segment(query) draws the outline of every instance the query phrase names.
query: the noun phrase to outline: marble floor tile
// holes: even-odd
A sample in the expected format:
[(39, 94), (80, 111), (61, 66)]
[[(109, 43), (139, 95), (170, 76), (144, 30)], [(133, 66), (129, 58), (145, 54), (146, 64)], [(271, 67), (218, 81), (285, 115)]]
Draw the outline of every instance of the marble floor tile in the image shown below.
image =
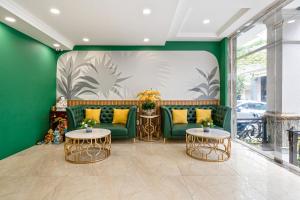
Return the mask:
[(295, 200), (300, 198), (300, 177), (281, 167), (239, 144), (233, 142), (231, 158), (227, 162), (215, 163), (205, 162), (194, 159), (186, 155), (184, 142), (174, 142), (169, 139), (165, 145), (162, 141), (151, 143), (138, 141), (134, 144), (130, 141), (117, 141), (112, 143), (112, 153), (110, 157), (103, 161), (91, 164), (72, 164), (65, 161), (64, 156), (63, 145), (41, 145), (30, 148), (0, 161), (0, 200), (86, 200), (103, 199), (116, 200), (120, 199), (155, 200), (163, 199), (198, 200), (241, 200), (245, 199), (266, 200)]

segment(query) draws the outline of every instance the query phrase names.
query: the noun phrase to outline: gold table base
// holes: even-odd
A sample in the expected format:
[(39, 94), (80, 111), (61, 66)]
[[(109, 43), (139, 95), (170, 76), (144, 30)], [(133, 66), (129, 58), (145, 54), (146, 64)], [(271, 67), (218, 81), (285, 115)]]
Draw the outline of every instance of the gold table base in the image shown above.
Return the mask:
[[(158, 121), (159, 117), (157, 116), (153, 118), (151, 118), (141, 117), (142, 122), (141, 125), (141, 129), (139, 139), (143, 141), (149, 142), (153, 142), (159, 140), (160, 138), (160, 136), (158, 128)], [(143, 121), (146, 121), (146, 123), (143, 123)], [(156, 123), (154, 122), (156, 119)]]
[(108, 135), (102, 138), (90, 139), (84, 139), (66, 138), (65, 144), (64, 146), (65, 156), (65, 160), (69, 162), (79, 164), (92, 163), (100, 161), (105, 159), (110, 155), (111, 149), (111, 134)]
[(231, 150), (231, 141), (230, 137), (228, 138), (223, 139), (219, 139), (205, 138), (192, 135), (188, 134), (186, 134), (186, 154), (196, 159), (205, 161), (214, 162), (222, 162), (227, 160), (230, 158)]

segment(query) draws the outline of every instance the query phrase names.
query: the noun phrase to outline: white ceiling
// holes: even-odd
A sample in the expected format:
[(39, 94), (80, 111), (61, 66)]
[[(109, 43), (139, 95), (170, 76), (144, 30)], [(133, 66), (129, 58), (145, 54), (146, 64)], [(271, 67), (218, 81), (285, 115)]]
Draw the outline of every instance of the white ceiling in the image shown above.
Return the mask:
[[(60, 43), (62, 49), (72, 49), (74, 45), (164, 45), (166, 41), (210, 41), (219, 40), (229, 35), (254, 16), (276, 0), (168, 0), (58, 0), (0, 0), (0, 20), (9, 25), (52, 47), (52, 43)], [(18, 20), (14, 23), (10, 23), (3, 20), (7, 16), (13, 16)], [(54, 15), (49, 12), (52, 7), (57, 8), (61, 11), (61, 15)], [(141, 11), (145, 8), (150, 8), (153, 12), (148, 16), (144, 16)], [(82, 41), (82, 37), (88, 37), (91, 41), (87, 43)], [(203, 19), (210, 19), (210, 24), (203, 24)], [(142, 41), (146, 37), (150, 39), (149, 44)]]

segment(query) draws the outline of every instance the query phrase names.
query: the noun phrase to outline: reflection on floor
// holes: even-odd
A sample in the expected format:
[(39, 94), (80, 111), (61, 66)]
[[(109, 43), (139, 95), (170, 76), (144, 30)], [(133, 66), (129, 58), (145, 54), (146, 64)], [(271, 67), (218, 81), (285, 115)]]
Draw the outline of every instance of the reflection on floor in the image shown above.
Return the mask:
[(112, 142), (112, 155), (106, 160), (93, 164), (71, 164), (64, 161), (63, 145), (44, 145), (36, 146), (0, 161), (0, 199), (53, 199), (57, 200), (94, 199), (177, 199), (183, 200), (188, 199), (221, 200), (246, 199), (295, 200), (300, 198), (300, 177), (277, 165), (237, 143), (233, 143), (233, 149), (232, 156), (229, 161), (222, 163), (211, 163), (199, 161), (188, 157), (185, 153), (185, 143), (169, 141), (166, 145), (161, 142), (153, 143), (138, 142), (134, 143), (126, 142)]
[[(253, 143), (248, 141), (242, 140), (242, 142), (244, 142), (249, 145), (255, 149), (256, 149), (261, 152), (263, 152), (263, 154), (273, 159), (273, 158), (275, 154), (274, 145), (269, 143), (261, 143), (263, 142), (257, 143)], [(289, 150), (288, 148), (284, 148), (282, 149), (281, 150), (281, 158), (285, 163), (289, 163)], [(300, 157), (299, 153), (300, 149), (300, 141), (299, 139), (297, 150), (298, 148), (298, 154), (297, 152), (298, 157), (298, 161), (293, 165), (300, 167)]]

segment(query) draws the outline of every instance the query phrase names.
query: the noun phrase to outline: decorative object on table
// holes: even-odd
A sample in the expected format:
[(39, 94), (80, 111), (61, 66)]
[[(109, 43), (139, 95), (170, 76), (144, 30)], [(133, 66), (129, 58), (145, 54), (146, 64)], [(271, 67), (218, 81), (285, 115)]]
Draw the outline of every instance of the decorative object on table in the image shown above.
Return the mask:
[(159, 140), (160, 136), (159, 125), (159, 115), (150, 115), (152, 116), (146, 115), (142, 115), (140, 116), (140, 120), (141, 128), (139, 138), (144, 141), (151, 142), (157, 140)]
[(155, 102), (151, 101), (147, 101), (143, 103), (142, 104), (142, 109), (144, 113), (145, 114), (149, 116), (151, 116), (155, 111), (155, 106), (156, 106)]
[(202, 125), (204, 130), (204, 132), (209, 132), (211, 127), (212, 129), (214, 127), (213, 122), (213, 120), (209, 119), (204, 120), (202, 121)]
[(49, 130), (45, 136), (44, 139), (45, 144), (52, 143), (52, 142), (54, 138), (53, 130), (51, 129), (49, 129)]
[(54, 144), (60, 144), (60, 138), (61, 138), (60, 134), (58, 130), (55, 130), (53, 136), (54, 136), (53, 141)]
[(65, 124), (65, 128), (67, 128), (67, 115), (66, 111), (50, 111), (50, 115), (49, 119), (50, 123), (50, 128), (53, 130), (55, 130), (59, 124), (60, 121), (63, 120), (64, 120)]
[(65, 97), (62, 96), (58, 98), (56, 105), (56, 111), (66, 111), (67, 103), (67, 99), (66, 101)]
[(59, 122), (58, 126), (57, 126), (55, 131), (54, 132), (54, 142), (55, 144), (59, 144), (63, 142), (64, 140), (65, 134), (67, 131), (67, 121), (63, 119), (60, 119)]
[(142, 103), (142, 109), (146, 116), (147, 115), (152, 115), (155, 111), (156, 104), (155, 101), (157, 101), (161, 100), (160, 93), (159, 91), (155, 90), (146, 90), (137, 94), (137, 96), (139, 100), (144, 101), (146, 102)]
[(86, 118), (81, 124), (81, 128), (85, 128), (86, 132), (87, 133), (88, 133), (92, 132), (92, 128), (96, 125), (96, 121), (92, 119), (88, 119)]
[(44, 143), (46, 144), (50, 143), (59, 144), (63, 142), (64, 140), (65, 133), (67, 132), (67, 121), (65, 119), (61, 118), (56, 118), (56, 121), (52, 123), (56, 126), (54, 130), (56, 131), (53, 131), (52, 127), (45, 136), (44, 139)]

